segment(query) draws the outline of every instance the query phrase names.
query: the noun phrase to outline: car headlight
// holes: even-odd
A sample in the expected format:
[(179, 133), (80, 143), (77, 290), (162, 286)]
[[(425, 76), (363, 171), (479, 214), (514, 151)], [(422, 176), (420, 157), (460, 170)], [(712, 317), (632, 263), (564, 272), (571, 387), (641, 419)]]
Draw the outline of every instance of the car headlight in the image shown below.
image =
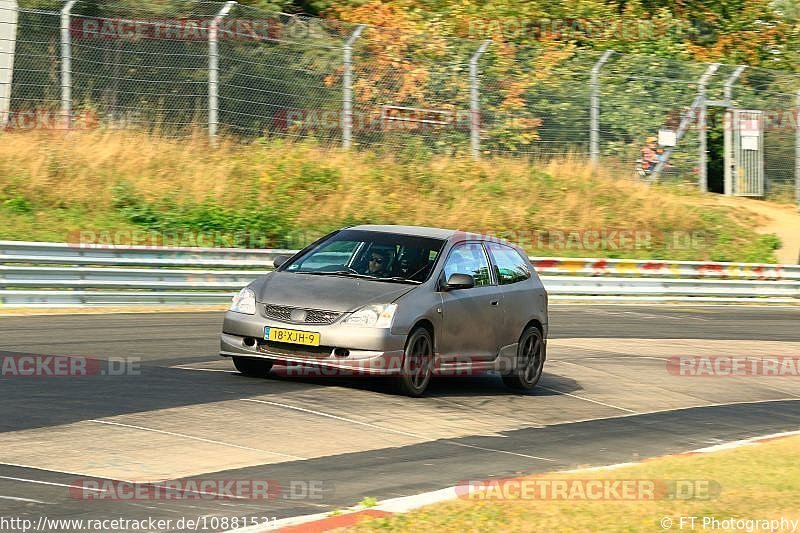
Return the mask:
[(379, 305), (368, 305), (356, 311), (344, 320), (342, 324), (378, 328), (390, 328), (397, 308), (397, 304), (381, 304)]
[(238, 294), (234, 296), (230, 307), (230, 311), (251, 315), (255, 314), (256, 308), (255, 292), (248, 288), (243, 288)]

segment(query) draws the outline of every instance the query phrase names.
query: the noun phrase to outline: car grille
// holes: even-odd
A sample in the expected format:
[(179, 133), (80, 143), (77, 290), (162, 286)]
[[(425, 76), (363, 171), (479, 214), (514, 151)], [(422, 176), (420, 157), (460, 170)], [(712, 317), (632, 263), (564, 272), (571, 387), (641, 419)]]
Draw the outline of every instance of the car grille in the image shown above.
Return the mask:
[(282, 355), (292, 357), (297, 357), (317, 359), (324, 359), (329, 357), (333, 351), (333, 347), (319, 346), (308, 346), (259, 340), (258, 347), (258, 351), (274, 355)]
[(319, 310), (290, 307), (267, 304), (264, 308), (264, 312), (266, 317), (275, 319), (283, 322), (297, 324), (327, 325), (332, 323), (338, 319), (342, 313), (334, 311)]

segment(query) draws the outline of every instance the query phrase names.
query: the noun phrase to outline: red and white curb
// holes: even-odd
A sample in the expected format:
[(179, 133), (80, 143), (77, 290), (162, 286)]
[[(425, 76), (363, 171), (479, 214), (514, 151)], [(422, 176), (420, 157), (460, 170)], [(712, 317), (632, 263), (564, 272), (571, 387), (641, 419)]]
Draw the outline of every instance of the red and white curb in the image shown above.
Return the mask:
[[(343, 510), (340, 514), (322, 513), (286, 518), (272, 522), (268, 525), (255, 525), (228, 531), (224, 533), (261, 533), (266, 532), (297, 533), (322, 533), (339, 528), (352, 526), (365, 519), (380, 518), (410, 511), (426, 506), (458, 499), (463, 492), (463, 487), (454, 486), (415, 495), (385, 500), (372, 507), (366, 508), (358, 506)], [(697, 454), (718, 452), (794, 436), (800, 436), (800, 430), (772, 434), (719, 444), (673, 455), (674, 456), (689, 456)], [(611, 470), (632, 466), (663, 457), (661, 456), (639, 462), (627, 462), (601, 466), (559, 471), (553, 473), (560, 474), (570, 474), (584, 472)]]

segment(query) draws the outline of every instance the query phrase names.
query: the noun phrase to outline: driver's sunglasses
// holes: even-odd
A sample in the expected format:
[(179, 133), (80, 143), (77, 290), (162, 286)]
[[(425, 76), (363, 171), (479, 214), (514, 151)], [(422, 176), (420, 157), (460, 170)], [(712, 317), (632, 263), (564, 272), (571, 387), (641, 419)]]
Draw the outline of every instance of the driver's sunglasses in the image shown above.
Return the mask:
[(370, 262), (376, 262), (380, 264), (384, 263), (384, 259), (380, 257), (377, 257), (373, 256), (370, 260)]

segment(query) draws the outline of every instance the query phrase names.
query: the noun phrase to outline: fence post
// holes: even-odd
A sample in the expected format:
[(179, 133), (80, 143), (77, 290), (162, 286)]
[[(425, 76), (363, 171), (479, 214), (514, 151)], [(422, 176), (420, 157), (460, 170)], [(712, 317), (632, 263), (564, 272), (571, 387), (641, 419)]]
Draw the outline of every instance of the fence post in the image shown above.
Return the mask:
[(730, 141), (726, 140), (724, 159), (724, 195), (733, 195), (734, 177), (732, 174), (731, 167), (733, 155), (732, 145), (727, 144), (732, 141), (731, 132), (727, 130), (732, 127), (732, 118), (727, 111), (733, 107), (733, 86), (747, 67), (740, 64), (724, 84), (724, 98), (722, 104), (726, 107), (725, 116), (725, 133), (726, 139), (730, 139)]
[(795, 130), (795, 198), (799, 209), (800, 207), (800, 89), (798, 89), (796, 97), (796, 106), (795, 113), (796, 111)]
[[(696, 115), (698, 108), (702, 105), (705, 109), (705, 92), (706, 86), (709, 80), (720, 67), (719, 63), (708, 64), (707, 69), (698, 81), (698, 93), (690, 108), (688, 113), (683, 117), (676, 133), (676, 145), (670, 147), (664, 152), (664, 156), (657, 164), (653, 171), (653, 180), (657, 182), (660, 177), (661, 172), (668, 162), (675, 148), (689, 128), (691, 121)], [(701, 131), (701, 135), (704, 135), (705, 131)]]
[(61, 57), (61, 116), (66, 129), (71, 129), (72, 95), (71, 62), (71, 46), (70, 23), (71, 10), (77, 0), (69, 0), (63, 7), (60, 14)]
[(724, 84), (724, 104), (728, 107), (732, 107), (732, 102), (733, 86), (747, 67), (743, 65), (739, 65), (736, 69), (726, 81)]
[(491, 43), (491, 40), (485, 40), (472, 56), (469, 62), (470, 90), (470, 137), (472, 158), (477, 161), (480, 156), (480, 128), (481, 122), (479, 97), (478, 62), (481, 56), (486, 50)]
[(341, 124), (342, 132), (342, 147), (348, 150), (352, 144), (352, 47), (355, 42), (360, 36), (367, 25), (359, 24), (344, 44), (343, 51), (343, 104)]
[(707, 103), (705, 86), (702, 86), (699, 91), (699, 95), (701, 99), (698, 114), (699, 138), (698, 171), (698, 183), (700, 191), (704, 193), (708, 191), (707, 180)]
[(0, 131), (4, 128), (9, 119), (14, 60), (18, 14), (17, 0), (0, 0)]
[(600, 152), (599, 143), (600, 96), (599, 92), (599, 73), (602, 67), (614, 52), (613, 50), (606, 50), (592, 68), (591, 73), (590, 114), (590, 159), (592, 167), (595, 168), (599, 161)]
[(219, 64), (218, 37), (219, 23), (225, 17), (236, 2), (233, 0), (226, 2), (214, 18), (209, 28), (209, 63), (208, 86), (208, 127), (209, 137), (212, 145), (216, 145), (216, 139), (218, 127), (218, 114), (219, 104), (218, 100), (219, 90)]

